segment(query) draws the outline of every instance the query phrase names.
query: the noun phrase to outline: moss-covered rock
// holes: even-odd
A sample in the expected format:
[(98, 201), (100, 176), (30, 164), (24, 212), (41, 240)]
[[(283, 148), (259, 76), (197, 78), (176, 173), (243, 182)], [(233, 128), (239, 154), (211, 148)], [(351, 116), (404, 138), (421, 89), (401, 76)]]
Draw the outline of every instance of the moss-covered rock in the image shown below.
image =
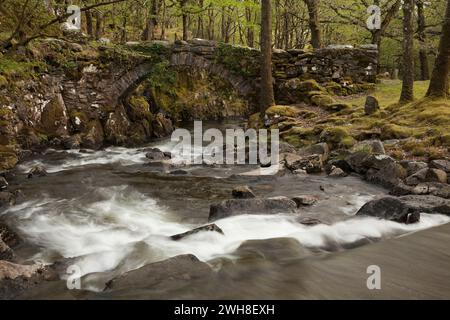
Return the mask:
[(281, 138), (290, 144), (295, 147), (303, 147), (311, 145), (317, 143), (319, 139), (319, 135), (321, 130), (322, 129), (318, 127), (314, 128), (293, 127), (286, 131), (281, 133)]
[(61, 94), (57, 94), (45, 107), (42, 112), (40, 122), (38, 126), (38, 130), (50, 138), (57, 137), (66, 136), (68, 133), (67, 127), (68, 123), (68, 117), (63, 99)]
[(413, 135), (413, 130), (410, 128), (401, 126), (394, 124), (385, 124), (381, 129), (381, 139), (383, 140), (396, 139), (402, 139), (410, 137)]
[(276, 105), (269, 107), (266, 111), (266, 115), (270, 117), (277, 116), (291, 117), (295, 117), (299, 115), (300, 111), (298, 108), (293, 106)]
[(348, 111), (352, 110), (352, 106), (349, 104), (345, 103), (341, 103), (333, 102), (334, 103), (326, 104), (327, 105), (323, 106), (323, 109), (331, 113), (336, 113), (344, 111)]
[(312, 104), (323, 108), (327, 107), (327, 106), (335, 103), (335, 101), (331, 96), (324, 94), (320, 94), (322, 95), (315, 95), (311, 97), (311, 100)]
[(333, 149), (340, 148), (351, 148), (356, 142), (354, 138), (350, 134), (348, 128), (340, 126), (333, 127), (328, 127), (324, 129), (320, 135), (320, 142), (327, 142)]
[(2, 75), (0, 75), (0, 89), (5, 88), (8, 84), (8, 80)]
[(13, 169), (18, 162), (18, 157), (15, 148), (12, 146), (8, 146), (0, 145), (0, 173)]

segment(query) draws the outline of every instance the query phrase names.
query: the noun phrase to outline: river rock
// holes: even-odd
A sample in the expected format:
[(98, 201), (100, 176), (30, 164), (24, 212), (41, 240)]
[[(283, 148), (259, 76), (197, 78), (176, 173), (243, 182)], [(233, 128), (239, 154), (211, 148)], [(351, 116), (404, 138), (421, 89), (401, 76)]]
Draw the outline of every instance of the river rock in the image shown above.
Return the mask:
[(3, 191), (7, 189), (9, 184), (8, 183), (6, 179), (4, 177), (0, 176), (0, 191)]
[(242, 258), (259, 257), (266, 260), (275, 261), (289, 259), (289, 260), (303, 258), (310, 255), (309, 251), (303, 247), (299, 241), (293, 238), (272, 238), (274, 239), (254, 240), (248, 240), (242, 243), (234, 253)]
[(392, 162), (382, 167), (378, 170), (374, 168), (369, 169), (366, 174), (366, 180), (373, 183), (378, 184), (384, 187), (388, 188), (392, 188), (398, 185), (407, 175), (406, 170), (399, 164), (395, 162)]
[(2, 239), (0, 237), (0, 260), (3, 260), (10, 261), (14, 258), (14, 254), (11, 248), (5, 243), (4, 243)]
[(254, 198), (256, 197), (252, 190), (251, 190), (249, 186), (237, 186), (239, 187), (235, 187), (232, 191), (232, 194), (233, 198), (238, 199), (245, 199)]
[(300, 217), (302, 218), (298, 219), (298, 223), (299, 223), (303, 225), (309, 226), (313, 226), (321, 224), (328, 224), (316, 218), (308, 217)]
[(146, 156), (147, 159), (159, 161), (160, 160), (167, 160), (171, 158), (169, 157), (167, 157), (166, 154), (159, 149), (157, 148), (150, 148), (152, 149), (148, 149), (145, 156)]
[(340, 168), (332, 166), (331, 170), (329, 174), (329, 177), (337, 178), (340, 177), (346, 177), (347, 175), (347, 173), (343, 170)]
[(223, 235), (224, 233), (221, 228), (220, 228), (215, 224), (211, 224), (203, 226), (202, 226), (186, 232), (180, 234), (174, 235), (170, 237), (171, 239), (176, 241), (180, 240), (197, 233), (206, 231), (209, 232), (216, 232)]
[(353, 150), (367, 149), (367, 152), (373, 154), (386, 154), (385, 149), (383, 144), (380, 140), (376, 139), (371, 139), (373, 140), (365, 140), (357, 143), (352, 149)]
[(47, 175), (47, 171), (46, 170), (43, 166), (37, 165), (31, 168), (28, 173), (28, 178), (30, 179), (34, 177), (42, 177)]
[(15, 204), (16, 197), (15, 196), (13, 193), (5, 191), (1, 191), (0, 194), (0, 208), (10, 206)]
[(48, 281), (57, 280), (57, 276), (51, 268), (42, 266), (40, 264), (24, 265), (17, 264), (6, 261), (0, 261), (0, 295), (1, 299), (16, 299), (27, 290), (38, 285), (43, 282)]
[(296, 211), (297, 207), (296, 203), (292, 200), (286, 197), (275, 197), (271, 198), (266, 198), (262, 199), (258, 198), (248, 199), (234, 199), (226, 200), (218, 204), (214, 204), (210, 206), (209, 221), (212, 221), (232, 216), (246, 214), (265, 214), (288, 213), (293, 213)]
[(432, 195), (446, 199), (450, 199), (450, 185), (437, 182), (430, 182), (420, 183), (415, 186), (409, 186), (401, 182), (394, 188), (390, 192), (390, 194), (396, 196), (400, 196), (413, 194), (418, 195)]
[(146, 265), (136, 270), (130, 271), (110, 281), (106, 285), (106, 290), (120, 290), (132, 288), (136, 290), (148, 288), (154, 289), (159, 288), (162, 290), (174, 284), (186, 283), (186, 285), (195, 279), (204, 279), (205, 282), (213, 271), (209, 265), (201, 261), (193, 255), (187, 254), (170, 258), (166, 260)]
[(327, 143), (319, 143), (300, 149), (298, 152), (299, 155), (304, 156), (321, 155), (321, 159), (324, 163), (325, 162), (327, 161), (330, 155), (330, 151), (329, 147)]
[(372, 96), (367, 96), (364, 109), (366, 115), (370, 115), (374, 113), (380, 109), (378, 99)]
[(444, 171), (448, 174), (450, 174), (450, 161), (448, 160), (434, 160), (430, 162), (430, 167), (436, 169), (438, 169)]
[(379, 218), (408, 224), (418, 222), (420, 219), (420, 212), (414, 209), (409, 207), (401, 200), (397, 198), (393, 197), (385, 197), (380, 199), (371, 201), (365, 204), (356, 214), (358, 216), (370, 216)]
[(438, 169), (425, 168), (406, 178), (405, 183), (408, 185), (412, 186), (417, 185), (422, 182), (434, 182), (447, 183), (447, 174), (445, 171)]
[(407, 171), (408, 176), (410, 176), (418, 172), (419, 171), (428, 167), (428, 164), (424, 162), (419, 161), (415, 161), (403, 160), (399, 162)]
[(399, 198), (406, 206), (418, 212), (431, 213), (435, 213), (447, 215), (450, 215), (450, 200), (435, 196), (431, 195), (407, 195)]
[(313, 205), (318, 202), (319, 199), (317, 197), (309, 195), (300, 195), (302, 196), (297, 196), (291, 199), (296, 203), (296, 204), (298, 208), (302, 207), (303, 206), (309, 206)]

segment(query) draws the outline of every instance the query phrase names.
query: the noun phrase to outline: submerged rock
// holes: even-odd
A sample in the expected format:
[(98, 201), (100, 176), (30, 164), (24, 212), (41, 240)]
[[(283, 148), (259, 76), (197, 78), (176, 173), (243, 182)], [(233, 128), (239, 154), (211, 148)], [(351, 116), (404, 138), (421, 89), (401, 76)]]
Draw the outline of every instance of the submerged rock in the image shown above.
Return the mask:
[(412, 208), (407, 205), (401, 200), (397, 198), (393, 197), (385, 197), (380, 199), (371, 201), (365, 204), (356, 214), (358, 216), (370, 216), (393, 221), (408, 224), (418, 222), (420, 219), (420, 212), (414, 208)]
[(202, 226), (186, 232), (169, 237), (173, 240), (177, 241), (197, 233), (205, 231), (212, 232), (216, 232), (223, 235), (224, 233), (221, 228), (220, 228), (215, 224), (211, 224), (203, 226)]
[(209, 265), (201, 261), (193, 255), (188, 254), (186, 255), (181, 255), (158, 262), (149, 264), (136, 270), (130, 271), (110, 281), (106, 285), (105, 290), (120, 290), (133, 288), (134, 290), (143, 289), (167, 289), (168, 286), (173, 285), (179, 286), (183, 283), (188, 283), (194, 279), (201, 278), (207, 281), (207, 277), (212, 274), (212, 270)]
[(235, 187), (232, 191), (232, 194), (233, 198), (238, 199), (245, 199), (254, 198), (256, 197), (252, 190), (251, 190), (249, 186), (237, 186), (239, 187)]
[(8, 186), (9, 185), (7, 181), (4, 177), (0, 176), (0, 191), (6, 190)]
[(33, 167), (32, 167), (28, 173), (28, 178), (30, 179), (34, 177), (42, 177), (47, 175), (47, 171), (46, 170), (43, 166), (37, 165)]
[(303, 258), (310, 255), (309, 251), (303, 247), (299, 241), (293, 238), (272, 238), (274, 239), (254, 240), (248, 240), (242, 243), (234, 253), (242, 258), (257, 257), (272, 261)]
[(313, 204), (317, 203), (318, 199), (317, 197), (309, 195), (300, 195), (302, 196), (297, 196), (291, 199), (297, 204), (297, 207), (308, 206), (315, 205)]
[(15, 204), (16, 198), (14, 194), (10, 192), (5, 191), (1, 191), (0, 194), (0, 208), (10, 206)]
[(261, 199), (257, 198), (249, 199), (236, 199), (226, 200), (218, 204), (214, 204), (210, 206), (209, 221), (212, 221), (232, 216), (244, 214), (264, 214), (287, 213), (292, 213), (296, 211), (297, 207), (296, 203), (292, 200), (286, 197), (276, 197), (270, 198)]

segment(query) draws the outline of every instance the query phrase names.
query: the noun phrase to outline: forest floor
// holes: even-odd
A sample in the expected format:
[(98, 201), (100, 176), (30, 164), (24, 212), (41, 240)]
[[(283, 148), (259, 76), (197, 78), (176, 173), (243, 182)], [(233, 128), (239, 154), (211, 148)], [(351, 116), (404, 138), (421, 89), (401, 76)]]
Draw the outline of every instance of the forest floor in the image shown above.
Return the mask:
[[(323, 106), (319, 108), (308, 105), (276, 106), (268, 110), (267, 114), (274, 121), (272, 126), (280, 129), (282, 139), (299, 148), (320, 142), (327, 142), (334, 149), (342, 148), (349, 149), (357, 147), (358, 142), (369, 139), (379, 139), (383, 141), (387, 153), (398, 160), (403, 159), (423, 160), (427, 161), (448, 157), (450, 145), (450, 102), (446, 100), (432, 100), (424, 97), (428, 87), (429, 81), (415, 81), (415, 100), (407, 104), (398, 104), (402, 84), (400, 80), (382, 80), (372, 92), (347, 96), (333, 96), (335, 103)], [(379, 101), (379, 109), (370, 115), (365, 113), (365, 102), (368, 95), (374, 96)]]

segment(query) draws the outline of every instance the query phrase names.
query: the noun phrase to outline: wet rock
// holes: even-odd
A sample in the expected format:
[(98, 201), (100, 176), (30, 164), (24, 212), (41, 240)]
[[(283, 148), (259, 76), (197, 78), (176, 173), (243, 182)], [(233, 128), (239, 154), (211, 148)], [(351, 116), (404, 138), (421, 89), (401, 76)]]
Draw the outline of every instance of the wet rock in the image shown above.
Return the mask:
[(402, 166), (395, 162), (391, 162), (377, 170), (378, 169), (371, 168), (367, 171), (366, 176), (366, 180), (373, 183), (378, 184), (386, 188), (392, 188), (398, 185), (407, 175), (406, 170)]
[(337, 178), (340, 177), (346, 177), (347, 175), (347, 173), (343, 170), (340, 168), (336, 167), (332, 167), (331, 170), (330, 174), (329, 172), (329, 177)]
[(167, 287), (175, 284), (180, 285), (180, 283), (188, 283), (193, 280), (201, 278), (207, 281), (207, 279), (212, 273), (211, 267), (194, 256), (189, 254), (174, 257), (160, 262), (152, 263), (138, 269), (126, 273), (110, 281), (106, 285), (106, 290), (120, 290), (132, 288), (136, 290), (147, 288), (150, 289), (167, 289)]
[(6, 179), (4, 177), (0, 176), (0, 191), (3, 191), (7, 189), (9, 184), (8, 183)]
[(418, 172), (419, 171), (428, 167), (427, 163), (418, 161), (415, 161), (403, 160), (399, 162), (407, 171), (407, 175), (410, 176)]
[(0, 237), (0, 260), (3, 260), (10, 261), (14, 258), (14, 254), (11, 248), (5, 243), (4, 243), (2, 239)]
[(97, 150), (101, 148), (103, 146), (104, 140), (104, 133), (102, 125), (100, 121), (98, 120), (93, 120), (88, 123), (86, 131), (82, 136), (81, 141), (81, 147), (89, 149)]
[(237, 186), (239, 187), (235, 187), (232, 191), (232, 194), (233, 198), (238, 199), (245, 199), (254, 198), (256, 197), (252, 190), (251, 190), (249, 186)]
[[(368, 169), (365, 164), (365, 161), (369, 156), (370, 155), (364, 152), (355, 152), (346, 157), (345, 161), (347, 164), (351, 169), (353, 171), (360, 174), (364, 174), (366, 173)], [(338, 167), (341, 167), (345, 172), (345, 169), (340, 166)], [(337, 166), (339, 165), (334, 164)]]
[(13, 193), (5, 191), (1, 191), (3, 192), (0, 192), (0, 208), (10, 206), (15, 204), (16, 197), (15, 196)]
[(215, 224), (210, 224), (208, 225), (202, 226), (186, 232), (179, 234), (171, 236), (170, 238), (175, 241), (180, 240), (197, 233), (206, 231), (209, 232), (216, 232), (223, 235), (224, 233), (221, 228), (220, 228)]
[(369, 216), (376, 217), (382, 219), (394, 221), (408, 224), (418, 222), (420, 219), (420, 211), (417, 210), (408, 206), (401, 200), (397, 198), (393, 197), (385, 197), (380, 199), (371, 201), (365, 204), (356, 214), (358, 216)]
[(47, 175), (47, 171), (46, 170), (43, 166), (37, 165), (31, 168), (28, 173), (28, 178), (30, 179), (34, 177), (42, 177)]
[(188, 171), (180, 169), (176, 169), (178, 170), (174, 170), (169, 173), (172, 175), (187, 175), (188, 173)]
[(409, 186), (401, 183), (391, 190), (390, 195), (400, 196), (413, 194), (418, 195), (432, 195), (446, 199), (450, 199), (450, 185), (437, 182), (428, 182), (424, 183), (420, 183), (415, 186)]
[(406, 178), (405, 183), (408, 185), (413, 186), (423, 182), (434, 182), (447, 183), (447, 174), (445, 171), (438, 169), (434, 169), (426, 168), (420, 170), (414, 174)]
[(299, 219), (298, 218), (298, 222), (303, 225), (309, 226), (313, 226), (321, 224), (325, 224), (324, 222), (318, 219), (309, 217), (303, 217)]
[(447, 215), (450, 215), (450, 200), (435, 196), (431, 195), (407, 195), (399, 198), (407, 207), (412, 209), (418, 212), (431, 213), (435, 213)]
[(72, 136), (66, 137), (62, 140), (62, 144), (64, 148), (68, 150), (75, 149), (80, 149), (81, 143), (81, 136), (78, 134)]
[(293, 238), (272, 238), (274, 239), (254, 240), (248, 240), (242, 243), (234, 253), (242, 258), (253, 258), (251, 257), (261, 258), (272, 261), (303, 258), (310, 255), (309, 251), (303, 247), (299, 241)]
[(325, 163), (328, 159), (330, 155), (330, 151), (329, 147), (327, 143), (318, 143), (305, 148), (298, 150), (298, 154), (302, 156), (307, 156), (320, 155), (321, 157), (321, 161)]
[(372, 96), (367, 96), (364, 109), (366, 115), (370, 115), (374, 113), (379, 110), (379, 104), (378, 99)]
[(298, 208), (302, 207), (303, 206), (309, 206), (313, 205), (318, 202), (319, 199), (317, 197), (309, 195), (300, 195), (302, 196), (297, 196), (291, 199), (296, 203), (296, 204)]
[(15, 299), (28, 290), (46, 281), (50, 281), (57, 280), (57, 275), (49, 267), (45, 267), (39, 264), (27, 265), (22, 265), (13, 263), (6, 261), (0, 261), (0, 299)]
[(171, 120), (165, 117), (162, 113), (158, 113), (155, 117), (156, 118), (152, 121), (153, 135), (158, 138), (169, 136), (174, 130), (174, 128)]
[(438, 169), (444, 171), (448, 174), (450, 174), (450, 161), (448, 160), (434, 160), (430, 162), (430, 168)]
[(218, 204), (214, 204), (210, 206), (209, 221), (212, 221), (232, 216), (244, 214), (265, 214), (288, 213), (292, 213), (296, 211), (297, 205), (294, 201), (286, 197), (274, 197), (272, 198), (268, 198), (262, 199), (258, 198), (248, 199), (234, 199), (226, 200)]
[(38, 126), (41, 131), (50, 137), (58, 137), (65, 136), (69, 133), (67, 131), (68, 119), (67, 112), (62, 95), (58, 93), (44, 108), (42, 112), (40, 122)]
[(151, 148), (153, 149), (148, 149), (145, 156), (149, 159), (152, 160), (166, 160), (171, 158), (169, 157), (167, 157), (166, 154), (159, 149), (157, 148)]
[(21, 242), (21, 241), (18, 235), (13, 231), (4, 223), (0, 221), (0, 238), (8, 247), (13, 248)]

